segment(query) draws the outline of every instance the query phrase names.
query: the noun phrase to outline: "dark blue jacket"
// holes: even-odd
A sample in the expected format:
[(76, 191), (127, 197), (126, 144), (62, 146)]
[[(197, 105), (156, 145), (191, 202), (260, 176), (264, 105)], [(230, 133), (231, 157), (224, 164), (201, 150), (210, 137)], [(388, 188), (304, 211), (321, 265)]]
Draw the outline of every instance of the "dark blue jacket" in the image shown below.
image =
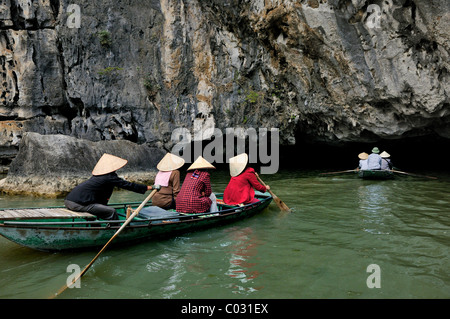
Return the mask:
[(75, 187), (67, 196), (66, 199), (70, 201), (75, 202), (81, 205), (87, 205), (96, 203), (106, 205), (115, 187), (124, 189), (143, 194), (147, 191), (147, 186), (145, 185), (129, 182), (122, 179), (114, 172), (103, 175), (94, 176)]

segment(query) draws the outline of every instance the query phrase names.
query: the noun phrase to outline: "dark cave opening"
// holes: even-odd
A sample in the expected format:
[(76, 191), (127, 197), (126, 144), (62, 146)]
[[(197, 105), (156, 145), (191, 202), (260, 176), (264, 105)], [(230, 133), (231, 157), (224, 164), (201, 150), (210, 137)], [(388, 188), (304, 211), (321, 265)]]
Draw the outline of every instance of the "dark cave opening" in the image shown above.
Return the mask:
[[(385, 151), (391, 155), (391, 160), (396, 170), (411, 172), (430, 171), (449, 172), (446, 151), (450, 146), (450, 140), (437, 135), (429, 135), (396, 139), (380, 139), (376, 142), (371, 143), (359, 142), (343, 142), (339, 143), (311, 142), (311, 138), (299, 134), (296, 138), (296, 145), (289, 146), (285, 145), (279, 145), (275, 146), (272, 142), (261, 152), (260, 140), (257, 146), (253, 147), (253, 154), (249, 143), (248, 136), (244, 143), (246, 153), (257, 159), (257, 163), (250, 163), (258, 172), (262, 172), (261, 168), (273, 167), (273, 162), (279, 157), (279, 170), (314, 170), (333, 171), (348, 170), (357, 168), (359, 163), (358, 154), (364, 152), (370, 154), (373, 147), (378, 147), (380, 152)], [(232, 155), (228, 153), (226, 139), (218, 143), (224, 146), (220, 157), (210, 158), (208, 150), (211, 146), (211, 140), (204, 140), (197, 146), (189, 143), (190, 159), (185, 163), (192, 163), (197, 157), (195, 149), (202, 151), (202, 155), (214, 165), (218, 170), (228, 170), (228, 163), (227, 156), (236, 155), (241, 152), (236, 149), (236, 145), (231, 151)], [(278, 146), (278, 150), (272, 148)], [(182, 151), (179, 155), (184, 156)]]
[(400, 170), (421, 171), (433, 170), (442, 171), (449, 171), (448, 166), (449, 161), (446, 155), (446, 151), (450, 149), (450, 140), (436, 135), (426, 135), (428, 136), (412, 137), (400, 139), (380, 139), (379, 141), (371, 143), (360, 143), (356, 142), (342, 143), (342, 145), (331, 145), (323, 143), (313, 143), (297, 140), (297, 145), (293, 146), (280, 146), (280, 168), (295, 169), (344, 170), (353, 169), (358, 166), (358, 154), (362, 152), (371, 153), (372, 148), (376, 146), (382, 151), (388, 152), (391, 156), (391, 160), (395, 168)]

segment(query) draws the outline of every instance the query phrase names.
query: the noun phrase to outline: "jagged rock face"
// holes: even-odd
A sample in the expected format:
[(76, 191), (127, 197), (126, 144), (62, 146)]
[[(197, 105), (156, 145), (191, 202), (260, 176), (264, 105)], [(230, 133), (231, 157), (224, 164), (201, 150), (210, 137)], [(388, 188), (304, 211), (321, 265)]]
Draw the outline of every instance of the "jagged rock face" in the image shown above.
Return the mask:
[(306, 136), (312, 141), (339, 142), (364, 141), (436, 133), (450, 139), (449, 74), (450, 4), (448, 0), (312, 0), (293, 1), (235, 0), (185, 1), (181, 0), (77, 1), (80, 10), (79, 29), (76, 25), (78, 12), (71, 10), (69, 0), (34, 1), (4, 0), (0, 4), (0, 78), (2, 89), (0, 97), (0, 147), (6, 154), (20, 142), (23, 133), (30, 131), (45, 134), (63, 134), (94, 141), (121, 139), (171, 148), (171, 133), (175, 127), (186, 127), (192, 130), (215, 127), (278, 127), (282, 144), (295, 144), (298, 136)]
[(128, 160), (128, 164), (116, 172), (121, 176), (130, 181), (143, 183), (151, 185), (156, 175), (156, 165), (166, 153), (160, 149), (137, 144), (124, 140), (94, 142), (59, 134), (51, 135), (43, 135), (27, 132), (21, 140), (19, 153), (12, 162), (7, 177), (0, 181), (0, 191), (12, 194), (21, 194), (57, 197), (65, 195), (77, 185), (90, 177), (93, 169), (98, 161), (105, 152)]

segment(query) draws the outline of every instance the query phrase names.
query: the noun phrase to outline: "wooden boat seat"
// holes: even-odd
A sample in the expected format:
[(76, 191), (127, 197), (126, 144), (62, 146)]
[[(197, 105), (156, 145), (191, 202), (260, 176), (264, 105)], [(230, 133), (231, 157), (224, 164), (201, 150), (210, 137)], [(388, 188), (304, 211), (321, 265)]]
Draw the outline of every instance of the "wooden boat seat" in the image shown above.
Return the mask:
[(12, 209), (0, 210), (0, 220), (17, 220), (40, 219), (76, 219), (80, 218), (88, 220), (95, 220), (96, 216), (86, 212), (76, 212), (63, 208), (34, 208), (30, 209)]

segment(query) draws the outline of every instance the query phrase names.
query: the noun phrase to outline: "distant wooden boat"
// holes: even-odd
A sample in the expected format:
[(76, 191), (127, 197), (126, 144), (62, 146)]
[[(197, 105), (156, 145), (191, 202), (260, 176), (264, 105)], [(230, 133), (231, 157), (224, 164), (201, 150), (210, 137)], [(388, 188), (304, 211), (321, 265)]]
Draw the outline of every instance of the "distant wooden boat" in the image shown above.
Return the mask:
[(358, 175), (360, 178), (367, 179), (376, 179), (381, 180), (390, 179), (394, 177), (394, 172), (391, 170), (358, 170)]
[[(141, 203), (125, 203), (112, 205), (116, 208), (120, 220), (113, 221), (97, 220), (95, 216), (88, 213), (79, 213), (70, 211), (62, 207), (19, 209), (0, 209), (0, 235), (18, 244), (38, 250), (53, 251), (98, 247), (105, 245), (110, 238), (114, 235), (126, 218), (126, 210), (130, 206), (135, 209)], [(260, 201), (242, 206), (229, 206), (220, 201), (222, 194), (217, 194), (219, 211), (200, 214), (179, 214), (166, 218), (153, 218), (135, 217), (131, 223), (125, 227), (114, 243), (125, 243), (170, 236), (185, 232), (232, 222), (252, 216), (267, 207), (273, 199), (269, 193), (261, 193), (257, 192), (255, 196)]]

